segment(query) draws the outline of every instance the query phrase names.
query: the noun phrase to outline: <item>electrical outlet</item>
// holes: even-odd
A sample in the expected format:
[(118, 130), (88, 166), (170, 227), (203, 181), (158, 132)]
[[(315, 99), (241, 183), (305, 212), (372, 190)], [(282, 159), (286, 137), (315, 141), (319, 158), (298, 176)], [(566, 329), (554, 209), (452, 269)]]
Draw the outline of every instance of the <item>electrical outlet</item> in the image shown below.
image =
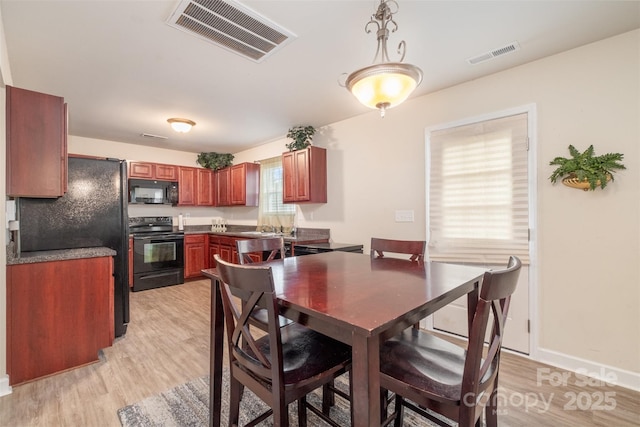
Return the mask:
[(414, 211), (412, 210), (396, 210), (395, 213), (395, 222), (414, 222)]

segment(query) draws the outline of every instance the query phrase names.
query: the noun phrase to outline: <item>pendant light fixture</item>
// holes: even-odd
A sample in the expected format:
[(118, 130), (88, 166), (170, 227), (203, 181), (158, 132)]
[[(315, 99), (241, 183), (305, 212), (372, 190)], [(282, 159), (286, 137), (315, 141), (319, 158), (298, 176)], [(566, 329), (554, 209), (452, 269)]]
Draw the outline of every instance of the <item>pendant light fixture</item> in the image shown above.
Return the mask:
[(399, 28), (392, 16), (399, 10), (398, 4), (393, 0), (381, 0), (376, 12), (365, 26), (365, 32), (370, 33), (374, 25), (377, 29), (377, 39), (378, 43), (373, 65), (368, 66), (355, 71), (346, 77), (345, 86), (361, 103), (370, 108), (379, 109), (383, 118), (387, 109), (395, 107), (404, 101), (422, 81), (422, 70), (416, 66), (402, 62), (405, 56), (406, 44), (404, 40), (398, 45), (398, 52), (401, 56), (399, 62), (390, 62), (387, 50), (387, 42), (390, 31), (394, 32)]
[(188, 119), (178, 118), (170, 118), (166, 121), (171, 124), (174, 131), (182, 133), (185, 133), (190, 131), (192, 127), (197, 124), (193, 121)]

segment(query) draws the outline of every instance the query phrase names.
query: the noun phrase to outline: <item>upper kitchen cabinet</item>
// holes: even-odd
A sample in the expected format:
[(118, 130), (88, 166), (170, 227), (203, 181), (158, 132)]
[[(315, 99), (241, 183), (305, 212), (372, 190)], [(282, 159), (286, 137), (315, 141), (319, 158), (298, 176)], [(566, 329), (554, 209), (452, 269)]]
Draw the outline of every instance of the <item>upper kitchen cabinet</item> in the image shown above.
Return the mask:
[(282, 160), (284, 181), (283, 188), (283, 203), (327, 203), (327, 180), (326, 157), (326, 149), (314, 146), (309, 146), (307, 148), (295, 151), (283, 153)]
[(186, 167), (179, 167), (179, 205), (186, 206), (215, 206), (215, 177), (213, 171), (209, 169)]
[(64, 195), (67, 189), (67, 108), (64, 98), (13, 87), (6, 86), (6, 153), (7, 157), (6, 174), (7, 195), (15, 197), (21, 196), (28, 197), (54, 198)]
[(129, 178), (160, 180), (171, 181), (178, 181), (178, 167), (174, 165), (170, 165), (144, 162), (129, 162)]
[(215, 172), (216, 178), (216, 197), (218, 206), (231, 206), (230, 185), (230, 167), (226, 167), (218, 170)]
[(230, 167), (231, 199), (231, 205), (254, 206), (258, 206), (259, 190), (259, 178), (260, 168), (259, 164), (251, 163), (243, 163)]
[(178, 181), (179, 189), (179, 205), (196, 205), (196, 197), (197, 191), (196, 187), (197, 183), (197, 169), (192, 167), (179, 167), (179, 177)]
[(218, 206), (258, 206), (259, 186), (259, 178), (260, 168), (259, 164), (251, 163), (242, 163), (221, 169), (216, 172), (217, 180), (217, 194), (218, 198), (217, 203)]
[(215, 173), (210, 169), (197, 168), (197, 182), (196, 205), (201, 206), (216, 206), (215, 195), (216, 192)]

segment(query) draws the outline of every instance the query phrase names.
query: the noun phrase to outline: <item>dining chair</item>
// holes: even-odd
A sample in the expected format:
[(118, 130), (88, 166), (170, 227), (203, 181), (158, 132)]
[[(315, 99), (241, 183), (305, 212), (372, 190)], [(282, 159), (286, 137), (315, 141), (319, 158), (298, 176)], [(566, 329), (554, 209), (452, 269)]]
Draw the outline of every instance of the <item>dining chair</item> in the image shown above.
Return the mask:
[[(422, 330), (409, 329), (383, 343), (380, 353), (381, 404), (384, 410), (387, 390), (395, 393), (394, 413), (384, 419), (382, 426), (389, 425), (393, 420), (396, 427), (401, 426), (403, 421), (403, 409), (407, 408), (444, 427), (450, 425), (429, 412), (425, 408), (456, 422), (461, 427), (479, 425), (484, 411), (488, 427), (497, 427), (497, 410), (499, 365), (502, 341), (511, 295), (515, 291), (521, 267), (521, 262), (517, 257), (511, 256), (506, 269), (484, 272), (478, 301), (471, 326), (467, 349)], [(486, 333), (491, 323), (491, 328), (486, 355), (483, 355)]]
[[(274, 259), (279, 255), (283, 259), (285, 256), (285, 248), (283, 236), (277, 237), (237, 240), (236, 245), (240, 264), (246, 264), (250, 263), (270, 261)], [(267, 258), (264, 260), (264, 252), (269, 252)]]
[(385, 252), (400, 254), (410, 254), (410, 261), (424, 261), (424, 257), (426, 246), (426, 241), (390, 240), (392, 239), (371, 238), (371, 248), (370, 252), (371, 258), (381, 258), (385, 256)]
[[(254, 239), (236, 240), (236, 246), (239, 262), (243, 265), (264, 262), (274, 260), (279, 253), (281, 259), (285, 257), (285, 251), (284, 240), (281, 235), (280, 237)], [(251, 324), (263, 330), (267, 331), (267, 314), (265, 309), (259, 308), (255, 308), (251, 316)], [(291, 320), (279, 315), (279, 322), (280, 326), (284, 326), (292, 322)], [(263, 259), (265, 252), (269, 252), (267, 259)]]
[[(406, 254), (410, 255), (409, 260), (415, 262), (423, 262), (426, 246), (426, 241), (419, 241), (397, 240), (377, 238), (371, 238), (370, 251), (370, 255), (372, 259), (379, 258), (383, 258), (386, 253)], [(419, 322), (413, 325), (414, 330), (420, 328)]]
[[(307, 394), (348, 371), (351, 366), (351, 347), (294, 322), (282, 328), (277, 324), (278, 305), (275, 293), (272, 269), (267, 265), (238, 265), (226, 262), (214, 255), (221, 281), (220, 288), (226, 325), (230, 374), (230, 393), (229, 426), (238, 426), (240, 406), (244, 386), (248, 388), (271, 408), (246, 425), (252, 426), (273, 415), (273, 425), (283, 427), (289, 426), (288, 405), (294, 401), (298, 403), (299, 427), (307, 426), (307, 408), (333, 427), (341, 427), (330, 418), (327, 411), (320, 410), (306, 401)], [(255, 335), (248, 326), (251, 313), (260, 302), (267, 311), (268, 334)], [(238, 293), (246, 295), (246, 303), (233, 297)]]
[[(286, 253), (283, 236), (278, 237), (255, 239), (237, 240), (236, 245), (240, 264), (247, 264), (270, 261), (277, 257), (284, 258)], [(335, 387), (335, 383), (333, 381), (323, 386), (323, 410), (328, 411), (330, 407), (334, 406), (335, 402), (334, 394), (337, 393), (349, 400), (349, 396), (345, 394), (340, 390)], [(251, 324), (263, 330), (267, 331), (267, 314), (265, 309), (261, 308), (255, 308), (252, 313), (250, 321)], [(279, 316), (279, 325), (282, 327), (294, 322), (284, 316)], [(263, 260), (265, 252), (269, 252), (267, 258)]]

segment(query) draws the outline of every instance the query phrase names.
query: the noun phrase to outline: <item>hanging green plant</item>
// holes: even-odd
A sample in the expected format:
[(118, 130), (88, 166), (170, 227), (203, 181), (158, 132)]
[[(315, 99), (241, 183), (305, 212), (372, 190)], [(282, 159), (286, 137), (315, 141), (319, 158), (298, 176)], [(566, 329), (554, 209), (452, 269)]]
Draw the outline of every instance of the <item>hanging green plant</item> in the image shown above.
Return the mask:
[(209, 169), (216, 170), (227, 167), (232, 165), (232, 161), (234, 157), (234, 155), (227, 153), (224, 154), (212, 152), (203, 152), (198, 155), (197, 159), (197, 163), (201, 166)]
[(286, 148), (290, 151), (294, 151), (306, 148), (312, 143), (312, 138), (316, 131), (313, 126), (296, 126), (288, 129), (287, 138), (294, 140), (290, 143), (286, 144)]
[(623, 154), (619, 153), (609, 153), (595, 157), (593, 145), (591, 145), (582, 153), (576, 149), (572, 144), (568, 146), (572, 158), (557, 157), (548, 164), (558, 166), (553, 172), (549, 178), (553, 184), (562, 177), (562, 183), (568, 186), (576, 188), (581, 188), (585, 190), (595, 190), (596, 187), (605, 188), (608, 182), (614, 180), (613, 173), (617, 170), (627, 169), (621, 162), (623, 158)]

